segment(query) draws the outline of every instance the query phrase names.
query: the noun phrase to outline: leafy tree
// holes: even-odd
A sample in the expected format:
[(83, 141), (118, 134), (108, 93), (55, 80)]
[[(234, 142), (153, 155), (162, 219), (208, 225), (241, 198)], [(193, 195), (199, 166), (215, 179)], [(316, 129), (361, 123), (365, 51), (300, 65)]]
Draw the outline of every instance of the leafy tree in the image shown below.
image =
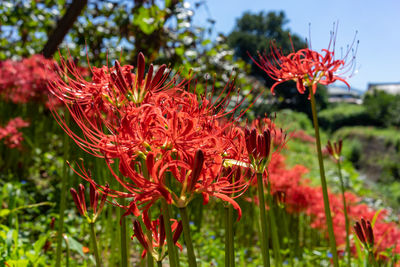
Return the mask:
[[(236, 58), (240, 58), (246, 62), (251, 64), (251, 74), (263, 81), (267, 87), (271, 87), (275, 81), (269, 78), (267, 74), (252, 62), (249, 53), (257, 60), (256, 52), (264, 53), (268, 54), (271, 42), (275, 42), (278, 47), (282, 49), (283, 53), (287, 54), (307, 46), (306, 42), (298, 35), (285, 28), (285, 26), (289, 21), (283, 11), (278, 12), (272, 12), (266, 13), (262, 12), (256, 13), (245, 12), (241, 18), (237, 19), (235, 28), (228, 36), (228, 44), (234, 49)], [(265, 111), (276, 109), (290, 108), (299, 111), (311, 114), (308, 103), (307, 94), (301, 95), (298, 93), (294, 83), (285, 83), (277, 87), (276, 93), (275, 97), (268, 96), (268, 106), (262, 107)], [(321, 110), (327, 106), (327, 89), (323, 86), (319, 86), (316, 96), (319, 107)]]
[(7, 2), (0, 6), (1, 29), (0, 36), (0, 59), (23, 57), (38, 53), (43, 53), (48, 57), (53, 56), (62, 40), (61, 47), (68, 47), (72, 55), (85, 55), (87, 52), (92, 63), (106, 63), (106, 57), (113, 59), (123, 56), (125, 63), (135, 63), (138, 52), (142, 52), (153, 61), (161, 56), (171, 61), (181, 63), (184, 59), (185, 50), (193, 48), (198, 41), (204, 37), (205, 29), (192, 26), (191, 22), (194, 11), (182, 0), (167, 0), (163, 1), (143, 0), (123, 0), (119, 1), (101, 0), (77, 1), (56, 0), (40, 1), (17, 0)]

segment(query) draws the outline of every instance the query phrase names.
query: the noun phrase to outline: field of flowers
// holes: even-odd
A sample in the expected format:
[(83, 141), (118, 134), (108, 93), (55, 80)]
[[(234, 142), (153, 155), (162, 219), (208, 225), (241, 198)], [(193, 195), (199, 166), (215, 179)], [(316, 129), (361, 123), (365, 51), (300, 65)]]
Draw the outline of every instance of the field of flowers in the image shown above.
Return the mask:
[(342, 154), (347, 140), (328, 140), (327, 134), (319, 130), (317, 102), (318, 86), (340, 82), (350, 87), (343, 74), (352, 71), (354, 58), (350, 48), (345, 57), (337, 60), (332, 45), (321, 51), (305, 48), (285, 53), (273, 42), (269, 53), (254, 55), (253, 62), (274, 81), (271, 92), (278, 91), (283, 83), (294, 80), (298, 94), (307, 94), (311, 120), (304, 119), (310, 126), (303, 129), (298, 120), (287, 121), (291, 111), (285, 110), (255, 118), (249, 115), (257, 102), (266, 100), (262, 92), (250, 90), (240, 94), (236, 83), (237, 75), (233, 75), (224, 83), (207, 80), (183, 69), (150, 62), (143, 53), (138, 53), (134, 66), (113, 59), (108, 65), (92, 65), (89, 52), (87, 62), (82, 64), (78, 55), (61, 52), (56, 60), (37, 54), (23, 58), (0, 61), (0, 200), (0, 266), (191, 266), (400, 266), (400, 230), (399, 219), (390, 208), (378, 208), (355, 189), (356, 178), (349, 179), (353, 168)]
[[(276, 124), (273, 117), (264, 117), (251, 122), (243, 120), (247, 108), (238, 103), (228, 109), (235, 88), (232, 81), (221, 90), (213, 87), (209, 92), (197, 94), (195, 81), (180, 78), (178, 73), (172, 75), (166, 66), (146, 65), (144, 56), (139, 54), (137, 66), (122, 65), (116, 60), (113, 67), (78, 68), (69, 57), (57, 63), (37, 55), (18, 61), (7, 60), (1, 63), (2, 112), (8, 117), (1, 129), (3, 182), (1, 220), (2, 263), (9, 266), (80, 265), (92, 264), (114, 266), (166, 264), (173, 266), (218, 264), (233, 265), (295, 266), (322, 265), (394, 265), (400, 250), (400, 230), (396, 222), (390, 222), (390, 211), (370, 208), (356, 195), (348, 191), (342, 177), (341, 162), (342, 141), (327, 144), (323, 152), (337, 165), (341, 194), (327, 191), (318, 127), (314, 138), (300, 128), (288, 133)], [(285, 57), (276, 48), (273, 63), (260, 55), (260, 65), (280, 83), (283, 79), (297, 79), (299, 92), (303, 93), (318, 83), (329, 83), (338, 78), (334, 72), (345, 62), (331, 59), (330, 50), (324, 56), (307, 49)], [(299, 158), (295, 167), (289, 167), (285, 162), (284, 150), (288, 149), (287, 143), (300, 142), (318, 145), (314, 156), (320, 159), (322, 186), (315, 186), (306, 178), (308, 170)], [(39, 169), (37, 174), (29, 170), (31, 177), (24, 177), (30, 167)], [(315, 91), (310, 91), (310, 104), (313, 105)], [(318, 76), (318, 80), (302, 80)], [(41, 149), (50, 149), (42, 155)]]

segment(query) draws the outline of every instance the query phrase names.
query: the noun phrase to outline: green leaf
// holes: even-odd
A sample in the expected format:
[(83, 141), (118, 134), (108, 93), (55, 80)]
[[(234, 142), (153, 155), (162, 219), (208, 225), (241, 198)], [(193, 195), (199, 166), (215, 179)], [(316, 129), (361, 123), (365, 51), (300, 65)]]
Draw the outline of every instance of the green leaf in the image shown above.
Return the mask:
[[(67, 236), (68, 243), (70, 250), (71, 250), (76, 252), (82, 256), (82, 257), (87, 258), (87, 257), (83, 251), (83, 247), (84, 247), (80, 242), (68, 235)], [(90, 257), (90, 256), (88, 257), (95, 265), (94, 257)]]
[(82, 257), (85, 257), (85, 254), (83, 252), (83, 245), (79, 242), (73, 238), (71, 236), (67, 235), (68, 244), (70, 249), (74, 251), (79, 253)]
[(49, 236), (49, 234), (45, 234), (47, 235), (43, 235), (34, 243), (33, 247), (35, 252), (35, 256), (38, 256), (45, 244)]
[(380, 209), (375, 213), (371, 222), (372, 227), (374, 227), (374, 225), (376, 221), (379, 216), (379, 215), (384, 209), (382, 208)]
[(203, 46), (205, 46), (211, 43), (211, 40), (207, 39), (201, 42), (202, 47)]
[(133, 20), (133, 24), (139, 27), (145, 34), (149, 35), (153, 32), (158, 28), (160, 23), (160, 19), (162, 19), (162, 14), (160, 14), (159, 10), (156, 6), (152, 6), (152, 8), (148, 9), (142, 6), (143, 7), (140, 7), (137, 14), (136, 13)]
[(0, 212), (0, 217), (4, 217), (9, 215), (11, 211), (8, 209), (1, 209)]

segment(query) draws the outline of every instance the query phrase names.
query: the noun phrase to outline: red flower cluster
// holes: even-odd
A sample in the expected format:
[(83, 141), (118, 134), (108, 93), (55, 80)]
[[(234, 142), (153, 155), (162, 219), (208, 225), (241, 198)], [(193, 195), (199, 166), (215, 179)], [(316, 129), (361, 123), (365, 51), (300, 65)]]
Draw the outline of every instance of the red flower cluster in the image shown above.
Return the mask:
[(21, 148), (21, 143), (23, 139), (22, 133), (17, 130), (24, 127), (28, 127), (30, 123), (26, 121), (19, 117), (10, 120), (4, 128), (0, 128), (0, 140), (4, 139), (4, 141), (5, 145), (11, 148)]
[[(302, 94), (306, 91), (306, 87), (313, 90), (314, 95), (318, 84), (328, 85), (337, 81), (345, 83), (350, 89), (350, 85), (337, 72), (345, 73), (351, 70), (353, 65), (354, 57), (348, 65), (344, 59), (335, 59), (334, 49), (323, 49), (321, 53), (319, 53), (309, 48), (300, 49), (296, 52), (293, 48), (293, 52), (285, 56), (281, 50), (274, 44), (272, 44), (270, 54), (269, 56), (258, 54), (259, 62), (252, 58), (253, 62), (259, 67), (267, 73), (270, 77), (276, 81), (271, 88), (271, 92), (273, 93), (276, 86), (287, 81), (292, 80), (296, 82), (297, 90)], [(346, 54), (345, 58), (350, 54), (350, 49)]]
[[(127, 207), (123, 207), (127, 212), (123, 215), (134, 214), (138, 216), (141, 212), (146, 225), (150, 225), (148, 214), (149, 209), (158, 199), (163, 198), (169, 203), (184, 208), (193, 198), (195, 194), (202, 194), (205, 203), (213, 196), (230, 203), (240, 212), (240, 207), (233, 199), (232, 194), (247, 189), (247, 182), (243, 178), (232, 181), (229, 176), (222, 174), (225, 167), (235, 162), (246, 160), (243, 130), (225, 117), (235, 111), (226, 112), (225, 108), (230, 104), (228, 99), (219, 97), (215, 100), (189, 92), (190, 81), (176, 82), (176, 76), (167, 82), (168, 74), (165, 64), (157, 69), (151, 64), (146, 74), (144, 56), (139, 54), (136, 72), (132, 73), (133, 66), (121, 66), (117, 61), (113, 67), (92, 68), (93, 77), (90, 82), (83, 79), (76, 70), (65, 63), (59, 70), (67, 70), (52, 86), (51, 90), (67, 107), (73, 119), (83, 132), (84, 138), (72, 131), (53, 108), (54, 114), (60, 124), (82, 149), (96, 156), (104, 158), (112, 175), (123, 187), (123, 191), (111, 190), (109, 196), (116, 198), (134, 198)], [(100, 190), (104, 190), (104, 186), (98, 185), (81, 167), (80, 175)], [(233, 87), (230, 82), (224, 90), (228, 95)], [(115, 172), (113, 165), (117, 162), (121, 175)]]
[[(293, 213), (303, 212), (309, 215), (312, 219), (311, 227), (326, 231), (326, 219), (324, 214), (323, 197), (320, 187), (313, 187), (308, 184), (307, 180), (302, 179), (302, 175), (306, 173), (307, 169), (299, 164), (291, 169), (285, 167), (283, 155), (276, 155), (271, 162), (269, 167), (272, 195), (284, 195), (284, 204), (288, 212)], [(400, 240), (400, 227), (394, 222), (390, 222), (388, 216), (389, 212), (386, 210), (381, 210), (373, 227), (374, 239), (374, 252), (380, 257), (384, 259), (386, 254), (382, 253), (388, 249), (393, 249), (393, 253), (400, 253), (400, 243), (397, 242)], [(346, 241), (345, 220), (343, 205), (340, 195), (329, 193), (329, 198), (332, 210), (334, 231), (338, 248), (344, 250)], [(371, 222), (376, 215), (377, 211), (362, 203), (360, 198), (350, 192), (346, 192), (345, 196), (348, 209), (349, 220), (354, 223), (362, 218)], [(353, 253), (357, 253), (353, 242), (352, 247)]]
[(0, 62), (0, 95), (6, 100), (16, 103), (26, 103), (30, 101), (47, 102), (49, 93), (47, 87), (50, 82), (56, 78), (56, 75), (53, 70), (55, 65), (53, 60), (46, 59), (41, 55), (34, 55), (29, 58), (26, 58), (19, 61), (8, 60)]

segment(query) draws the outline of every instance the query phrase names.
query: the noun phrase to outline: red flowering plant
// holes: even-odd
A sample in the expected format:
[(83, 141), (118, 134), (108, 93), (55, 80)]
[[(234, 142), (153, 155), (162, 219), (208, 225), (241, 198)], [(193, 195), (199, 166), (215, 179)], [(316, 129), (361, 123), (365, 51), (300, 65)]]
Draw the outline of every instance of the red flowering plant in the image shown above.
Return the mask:
[[(142, 227), (139, 221), (135, 220), (133, 223), (133, 227), (134, 235), (132, 235), (131, 239), (136, 237), (144, 249), (142, 253), (142, 258), (144, 258), (147, 253), (151, 253), (152, 257), (158, 262), (161, 262), (166, 256), (166, 251), (165, 247), (166, 243), (166, 235), (165, 230), (164, 219), (161, 214), (158, 219), (152, 221), (150, 225), (145, 227), (148, 229), (147, 235), (145, 231), (143, 233)], [(182, 247), (179, 243), (178, 240), (182, 232), (182, 221), (170, 220), (174, 223), (171, 224), (171, 230), (173, 234), (173, 241), (176, 246), (182, 251)]]
[[(125, 209), (124, 216), (131, 214), (137, 216), (143, 213), (142, 217), (146, 225), (150, 225), (149, 210), (159, 198), (184, 210), (195, 194), (202, 194), (205, 205), (211, 195), (231, 204), (238, 210), (240, 219), (240, 207), (233, 199), (233, 193), (243, 192), (247, 187), (247, 182), (243, 179), (231, 180), (220, 173), (226, 165), (242, 160), (244, 148), (241, 144), (241, 130), (230, 115), (234, 113), (236, 108), (230, 111), (226, 110), (230, 100), (219, 95), (215, 100), (204, 95), (200, 96), (189, 91), (190, 81), (176, 82), (177, 75), (167, 82), (168, 73), (165, 66), (161, 66), (153, 78), (153, 68), (151, 64), (146, 75), (144, 57), (141, 53), (138, 58), (138, 66), (135, 74), (131, 73), (133, 66), (120, 66), (117, 61), (114, 68), (93, 69), (93, 81), (86, 81), (73, 69), (65, 68), (69, 73), (59, 72), (63, 75), (52, 84), (52, 91), (67, 107), (74, 121), (83, 133), (83, 137), (71, 130), (61, 115), (53, 107), (53, 113), (60, 125), (75, 141), (81, 148), (93, 155), (104, 158), (112, 175), (122, 186), (124, 190), (110, 190), (110, 198), (129, 198), (129, 205), (121, 205), (114, 201), (112, 203)], [(77, 172), (99, 190), (105, 190), (102, 186), (97, 184), (85, 171), (82, 166)], [(228, 96), (234, 88), (231, 82), (223, 90)], [(121, 174), (116, 173), (113, 167), (117, 163)]]
[(276, 223), (273, 209), (269, 209), (270, 219), (271, 225), (269, 225), (265, 209), (264, 192), (264, 184), (267, 184), (267, 203), (270, 208), (272, 205), (271, 184), (270, 183), (268, 167), (274, 155), (278, 154), (287, 142), (287, 136), (282, 129), (278, 130), (273, 122), (269, 118), (265, 117), (264, 119), (255, 121), (251, 130), (247, 128), (245, 130), (245, 141), (249, 165), (256, 176), (258, 199), (260, 214), (260, 221), (262, 228), (262, 237), (261, 242), (264, 265), (269, 266), (268, 245), (268, 238), (264, 237), (269, 233), (268, 227), (271, 227), (274, 253), (277, 261), (280, 261), (279, 248), (280, 247), (276, 229)]
[(90, 214), (88, 213), (86, 204), (85, 195), (85, 187), (81, 184), (80, 184), (77, 191), (73, 188), (69, 189), (75, 204), (79, 212), (82, 216), (86, 217), (89, 223), (94, 223), (97, 219), (99, 215), (102, 211), (107, 198), (108, 192), (108, 185), (105, 186), (106, 190), (104, 190), (100, 200), (100, 206), (99, 203), (99, 193), (91, 183), (90, 186), (90, 205), (92, 213)]
[(268, 166), (274, 154), (278, 154), (283, 148), (286, 144), (288, 140), (288, 136), (286, 132), (284, 132), (282, 128), (277, 128), (274, 122), (266, 116), (266, 117), (262, 119), (257, 119), (252, 122), (253, 127), (251, 130), (247, 128), (245, 130), (245, 137), (247, 153), (249, 158), (250, 164), (253, 169), (255, 173), (263, 173), (268, 170)]
[(322, 49), (322, 52), (320, 53), (308, 47), (297, 51), (293, 48), (293, 52), (285, 56), (280, 48), (273, 42), (270, 47), (270, 55), (264, 55), (258, 52), (259, 62), (253, 59), (254, 63), (263, 70), (273, 79), (276, 81), (270, 89), (273, 94), (275, 87), (284, 82), (292, 80), (296, 82), (298, 92), (302, 94), (306, 91), (306, 87), (311, 88), (315, 95), (318, 84), (327, 85), (340, 81), (346, 84), (350, 89), (350, 86), (342, 76), (352, 71), (354, 67), (354, 54), (350, 61), (346, 63), (347, 59), (351, 53), (351, 46), (342, 59), (336, 59), (334, 47), (331, 50), (331, 44), (335, 42), (336, 36), (332, 33), (331, 41), (327, 49)]
[(20, 117), (16, 117), (16, 118), (10, 120), (5, 127), (1, 128), (0, 129), (0, 140), (4, 139), (4, 144), (10, 148), (17, 148), (21, 150), (22, 146), (21, 142), (24, 140), (22, 134), (19, 130), (21, 128), (27, 127), (31, 124), (29, 122), (25, 121), (21, 118)]
[(94, 224), (102, 211), (108, 195), (109, 191), (109, 187), (110, 186), (106, 185), (101, 197), (100, 204), (99, 201), (99, 193), (91, 183), (90, 186), (90, 203), (91, 213), (89, 213), (87, 207), (85, 197), (85, 187), (80, 183), (77, 191), (73, 188), (69, 189), (75, 204), (80, 214), (86, 218), (89, 224), (90, 228), (90, 232), (96, 263), (97, 266), (101, 266), (101, 259), (97, 244)]
[[(340, 81), (344, 83), (350, 88), (343, 75), (352, 70), (354, 66), (354, 54), (352, 54), (352, 46), (350, 46), (343, 59), (336, 59), (334, 47), (336, 36), (332, 33), (331, 41), (327, 49), (323, 49), (321, 53), (315, 51), (308, 47), (297, 51), (293, 48), (293, 52), (285, 56), (281, 50), (272, 42), (269, 56), (258, 54), (259, 58), (259, 62), (253, 59), (254, 63), (267, 73), (270, 77), (276, 81), (271, 88), (272, 94), (276, 86), (284, 82), (292, 80), (296, 82), (297, 89), (299, 93), (303, 94), (308, 88), (314, 126), (321, 181), (325, 212), (328, 228), (330, 246), (333, 256), (333, 262), (335, 267), (339, 266), (335, 238), (327, 188), (323, 161), (321, 147), (315, 99), (315, 95), (318, 84), (327, 85)], [(349, 56), (353, 56), (351, 60), (346, 63)]]
[(43, 102), (47, 102), (49, 98), (48, 83), (57, 78), (54, 72), (55, 62), (52, 60), (46, 59), (41, 55), (34, 55), (28, 58), (25, 58), (19, 61), (7, 60), (0, 62), (0, 95), (6, 100), (16, 103), (26, 103), (30, 101)]
[(329, 155), (333, 158), (335, 162), (341, 161), (341, 154), (343, 143), (342, 139), (337, 142), (335, 142), (332, 144), (329, 140), (326, 147), (326, 149)]

